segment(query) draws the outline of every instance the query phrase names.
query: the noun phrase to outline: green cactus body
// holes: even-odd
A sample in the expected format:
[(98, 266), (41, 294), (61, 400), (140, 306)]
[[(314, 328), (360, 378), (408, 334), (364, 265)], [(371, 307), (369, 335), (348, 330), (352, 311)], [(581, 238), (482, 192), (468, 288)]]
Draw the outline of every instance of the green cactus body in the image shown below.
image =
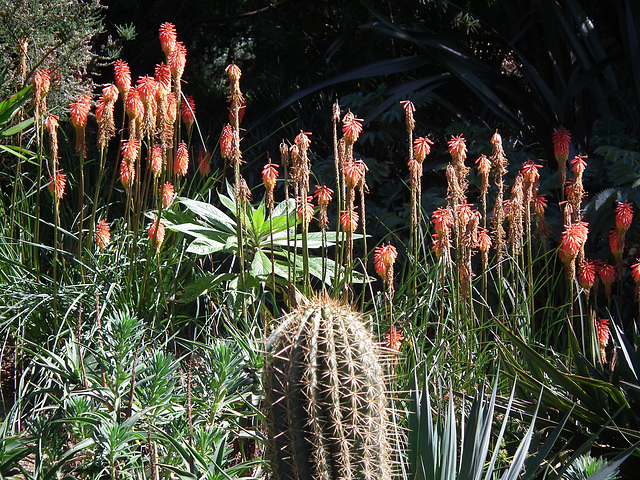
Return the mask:
[(323, 299), (314, 301), (286, 316), (270, 338), (268, 344), (269, 358), (265, 365), (264, 383), (267, 425), (269, 432), (269, 453), (274, 478), (280, 480), (331, 480), (335, 479), (362, 480), (387, 480), (391, 478), (391, 457), (389, 444), (387, 400), (383, 372), (379, 359), (378, 348), (359, 314), (330, 300)]

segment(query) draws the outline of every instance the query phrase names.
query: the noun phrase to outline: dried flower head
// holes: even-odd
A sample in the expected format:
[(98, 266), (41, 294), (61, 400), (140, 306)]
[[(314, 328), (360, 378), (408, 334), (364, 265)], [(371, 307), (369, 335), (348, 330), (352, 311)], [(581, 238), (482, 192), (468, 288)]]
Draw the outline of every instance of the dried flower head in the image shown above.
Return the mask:
[(405, 111), (405, 118), (407, 130), (408, 132), (412, 132), (415, 128), (415, 123), (414, 114), (416, 110), (414, 104), (408, 100), (404, 100), (399, 103), (402, 104)]
[(529, 159), (523, 163), (521, 173), (523, 177), (525, 183), (531, 185), (536, 185), (538, 182), (540, 177), (539, 170), (543, 166), (536, 164), (533, 160)]
[(187, 173), (189, 165), (189, 156), (188, 149), (186, 144), (183, 140), (178, 146), (174, 161), (174, 173), (179, 176), (185, 176)]
[(449, 232), (451, 227), (453, 224), (453, 217), (450, 210), (446, 208), (439, 207), (433, 212), (431, 217), (431, 221), (437, 233), (444, 232)]
[(104, 250), (111, 242), (110, 226), (107, 221), (103, 219), (96, 224), (95, 233), (95, 240), (100, 250)]
[(231, 82), (238, 82), (240, 79), (242, 74), (240, 69), (236, 64), (232, 63), (226, 67), (225, 70)]

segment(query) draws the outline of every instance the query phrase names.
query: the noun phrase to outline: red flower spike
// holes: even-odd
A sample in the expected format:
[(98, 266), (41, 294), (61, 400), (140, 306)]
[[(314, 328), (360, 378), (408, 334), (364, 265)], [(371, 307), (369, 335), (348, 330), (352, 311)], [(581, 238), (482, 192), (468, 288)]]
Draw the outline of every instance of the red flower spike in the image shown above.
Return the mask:
[(356, 118), (350, 111), (344, 116), (342, 130), (345, 140), (353, 143), (357, 141), (362, 130), (362, 125), (363, 119)]
[(232, 82), (236, 81), (237, 82), (240, 78), (242, 73), (239, 67), (233, 63), (225, 67), (225, 71), (229, 77)]
[(459, 134), (456, 138), (452, 134), (450, 141), (448, 142), (449, 152), (452, 157), (463, 160), (466, 158), (467, 149), (466, 145), (466, 141), (463, 137), (463, 134)]
[(596, 274), (596, 269), (594, 263), (588, 260), (584, 260), (578, 269), (578, 274), (577, 276), (579, 285), (584, 289), (588, 290), (592, 288), (595, 282)]
[(588, 156), (585, 155), (581, 156), (575, 156), (570, 162), (572, 170), (573, 171), (575, 175), (581, 175), (584, 171), (586, 167), (587, 163), (586, 162), (587, 157)]
[(185, 176), (187, 173), (189, 165), (189, 156), (188, 149), (186, 144), (183, 140), (179, 145), (175, 156), (174, 163), (174, 170), (175, 174), (181, 176)]
[(171, 51), (168, 57), (168, 65), (170, 69), (172, 76), (176, 79), (181, 78), (186, 64), (186, 49), (182, 42), (176, 42), (174, 47)]
[(223, 159), (230, 159), (233, 151), (233, 131), (231, 125), (227, 124), (224, 128), (220, 140), (220, 154)]
[(596, 320), (596, 324), (598, 340), (601, 349), (604, 349), (608, 345), (610, 336), (609, 319), (599, 319), (601, 320)]
[(357, 229), (359, 220), (359, 216), (355, 209), (359, 208), (355, 206), (353, 211), (341, 211), (340, 223), (343, 229), (348, 232), (352, 232)]
[(98, 246), (103, 251), (111, 242), (110, 227), (107, 221), (103, 219), (96, 224), (95, 233), (95, 240)]
[(183, 121), (187, 127), (189, 132), (195, 120), (195, 103), (192, 96), (186, 96), (186, 101), (182, 102), (180, 106), (181, 116)]
[(633, 218), (633, 208), (631, 203), (626, 203), (618, 202), (616, 209), (615, 221), (617, 230), (622, 234), (626, 233), (626, 231), (630, 228)]
[[(297, 211), (298, 219), (303, 222), (303, 213), (305, 213), (306, 217), (305, 219), (308, 225), (311, 220), (313, 216), (314, 212), (314, 206), (312, 202), (314, 196), (308, 196), (303, 206), (301, 201)], [(304, 207), (307, 211), (302, 212)]]
[(155, 145), (153, 148), (150, 159), (150, 168), (153, 174), (156, 179), (162, 172), (163, 160), (162, 147), (159, 145)]
[(204, 148), (200, 147), (197, 159), (198, 169), (201, 175), (206, 176), (210, 175), (210, 155), (208, 151)]
[(264, 165), (262, 172), (262, 177), (264, 185), (267, 190), (273, 190), (276, 184), (276, 181), (279, 175), (278, 169), (278, 165), (271, 163)]
[(491, 168), (491, 160), (483, 154), (475, 162), (478, 167), (478, 171), (482, 174), (486, 174), (485, 175), (489, 173)]
[(177, 39), (177, 33), (175, 27), (172, 23), (166, 22), (160, 26), (159, 33), (159, 37), (161, 46), (164, 53), (168, 56), (175, 46)]
[(159, 192), (159, 196), (162, 202), (163, 208), (167, 208), (171, 203), (175, 197), (175, 190), (173, 185), (169, 182), (164, 182), (166, 183), (158, 188)]
[(64, 196), (66, 187), (66, 174), (60, 169), (51, 176), (50, 175), (49, 191), (56, 200), (60, 200)]
[(534, 161), (529, 159), (523, 164), (521, 172), (526, 182), (530, 184), (536, 184), (540, 178), (539, 169), (543, 167), (535, 163)]
[(129, 162), (133, 162), (137, 159), (139, 150), (140, 143), (135, 139), (122, 140), (122, 152), (123, 158)]
[(131, 75), (128, 63), (122, 60), (116, 60), (114, 65), (115, 83), (117, 87), (121, 94), (125, 95), (131, 87)]
[(569, 147), (571, 140), (571, 136), (569, 131), (563, 127), (559, 127), (559, 128), (555, 130), (552, 136), (552, 139), (554, 151), (554, 155), (559, 165), (567, 161), (569, 152)]
[(379, 276), (385, 278), (388, 270), (393, 267), (394, 264), (397, 257), (397, 251), (395, 247), (389, 244), (386, 244), (375, 248), (374, 259), (374, 265), (375, 269)]

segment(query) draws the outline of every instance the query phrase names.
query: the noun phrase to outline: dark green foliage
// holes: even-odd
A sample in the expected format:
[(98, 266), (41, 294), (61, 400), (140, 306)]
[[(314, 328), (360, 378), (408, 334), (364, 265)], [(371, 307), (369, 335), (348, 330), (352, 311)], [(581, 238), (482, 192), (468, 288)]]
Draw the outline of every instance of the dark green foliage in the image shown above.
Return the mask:
[(334, 479), (341, 478), (367, 480), (391, 478), (390, 435), (386, 393), (378, 350), (360, 315), (327, 299), (311, 302), (285, 317), (268, 342), (270, 357), (265, 365), (264, 378), (265, 404), (269, 435), (268, 449), (272, 464), (273, 478), (280, 480)]

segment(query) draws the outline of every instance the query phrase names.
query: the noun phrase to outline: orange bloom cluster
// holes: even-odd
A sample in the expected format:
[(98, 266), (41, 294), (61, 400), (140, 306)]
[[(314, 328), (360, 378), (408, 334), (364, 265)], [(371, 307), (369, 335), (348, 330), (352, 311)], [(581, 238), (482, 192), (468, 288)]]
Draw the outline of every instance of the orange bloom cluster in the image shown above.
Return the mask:
[(56, 201), (58, 201), (63, 197), (65, 193), (66, 183), (66, 176), (62, 169), (54, 172), (49, 178), (50, 183), (48, 187), (49, 191)]
[(385, 345), (387, 349), (393, 350), (397, 352), (400, 351), (404, 337), (401, 331), (397, 330), (394, 326), (391, 326), (390, 333), (385, 335), (385, 339), (386, 341)]
[(182, 120), (185, 124), (187, 128), (187, 132), (190, 132), (193, 124), (195, 120), (195, 103), (192, 96), (186, 96), (186, 101), (182, 102), (180, 106), (181, 116)]
[(388, 272), (393, 272), (393, 266), (397, 257), (397, 251), (395, 247), (389, 244), (387, 244), (375, 248), (374, 259), (374, 266), (378, 275), (386, 280)]
[(150, 244), (156, 248), (156, 252), (159, 252), (162, 244), (164, 240), (166, 231), (165, 226), (158, 218), (155, 221), (149, 224), (148, 231), (149, 238)]
[(565, 258), (574, 258), (578, 253), (587, 240), (588, 232), (588, 223), (580, 221), (568, 226), (567, 226), (561, 235), (560, 244), (560, 250), (564, 255)]
[(463, 136), (463, 134), (459, 134), (459, 135), (455, 137), (452, 135), (448, 143), (449, 152), (452, 157), (453, 158), (460, 161), (465, 161), (467, 152), (466, 141)]
[(359, 207), (353, 206), (354, 210), (342, 211), (341, 210), (340, 222), (343, 229), (348, 232), (353, 232), (357, 229), (359, 220), (359, 216), (355, 209)]
[(175, 197), (175, 190), (173, 185), (169, 182), (165, 182), (164, 186), (158, 186), (158, 194), (162, 202), (163, 208), (168, 208)]
[(187, 173), (189, 165), (189, 156), (188, 149), (186, 144), (183, 140), (179, 145), (175, 156), (174, 163), (174, 174), (181, 176), (185, 176)]
[(107, 221), (103, 219), (96, 224), (95, 233), (95, 240), (100, 250), (104, 250), (111, 242), (110, 226)]
[(199, 149), (197, 160), (198, 165), (198, 169), (201, 175), (207, 176), (211, 173), (210, 166), (210, 154), (202, 145)]
[(578, 282), (581, 287), (586, 290), (590, 290), (593, 286), (595, 282), (596, 276), (596, 268), (594, 262), (585, 259), (579, 267), (577, 276)]
[(430, 152), (431, 145), (433, 145), (432, 141), (425, 137), (419, 137), (414, 140), (413, 150), (415, 159), (419, 162), (422, 163)]
[(597, 335), (600, 348), (602, 362), (605, 363), (606, 361), (606, 354), (605, 349), (609, 342), (610, 335), (609, 320), (607, 319), (596, 320)]
[(560, 127), (554, 131), (552, 135), (552, 139), (554, 151), (555, 158), (559, 165), (565, 165), (568, 158), (569, 151), (569, 147), (571, 140), (571, 136), (569, 131), (563, 127)]
[(355, 160), (346, 162), (344, 165), (345, 183), (350, 188), (356, 188), (366, 173), (367, 167), (365, 163), (360, 159)]
[(232, 155), (233, 149), (233, 130), (231, 125), (227, 124), (223, 129), (220, 139), (220, 154), (223, 159), (230, 159)]
[(320, 209), (319, 221), (320, 225), (323, 229), (327, 227), (329, 222), (327, 214), (327, 208), (332, 199), (333, 190), (324, 185), (321, 186), (315, 185), (316, 190), (314, 194), (314, 198), (316, 198)]
[(359, 136), (362, 131), (363, 127), (362, 126), (363, 120), (355, 117), (355, 115), (349, 111), (348, 111), (343, 120), (342, 130), (344, 138), (347, 142), (354, 143), (358, 140)]
[(152, 150), (150, 157), (150, 168), (155, 178), (159, 177), (162, 172), (163, 162), (163, 154), (162, 149), (160, 145), (155, 145)]
[(271, 211), (274, 207), (273, 191), (275, 187), (277, 179), (279, 175), (278, 169), (278, 165), (274, 164), (270, 162), (266, 165), (265, 165), (262, 171), (262, 176), (263, 182), (265, 186), (267, 197), (267, 206)]
[(597, 264), (597, 272), (599, 277), (601, 281), (605, 287), (605, 294), (608, 299), (611, 295), (611, 287), (614, 281), (615, 281), (616, 273), (615, 267), (607, 263), (601, 262)]
[(131, 73), (127, 62), (122, 60), (116, 60), (114, 67), (114, 71), (115, 83), (120, 93), (124, 98), (131, 87)]
[(632, 265), (631, 266), (631, 276), (634, 281), (636, 285), (636, 299), (640, 299), (640, 258), (636, 258), (636, 263)]
[(308, 196), (304, 205), (300, 200), (297, 212), (298, 218), (301, 221), (306, 220), (307, 226), (312, 218), (314, 213), (313, 196)]
[(586, 162), (587, 156), (582, 155), (584, 156), (576, 156), (570, 162), (572, 170), (575, 175), (582, 175), (585, 169), (586, 169)]

